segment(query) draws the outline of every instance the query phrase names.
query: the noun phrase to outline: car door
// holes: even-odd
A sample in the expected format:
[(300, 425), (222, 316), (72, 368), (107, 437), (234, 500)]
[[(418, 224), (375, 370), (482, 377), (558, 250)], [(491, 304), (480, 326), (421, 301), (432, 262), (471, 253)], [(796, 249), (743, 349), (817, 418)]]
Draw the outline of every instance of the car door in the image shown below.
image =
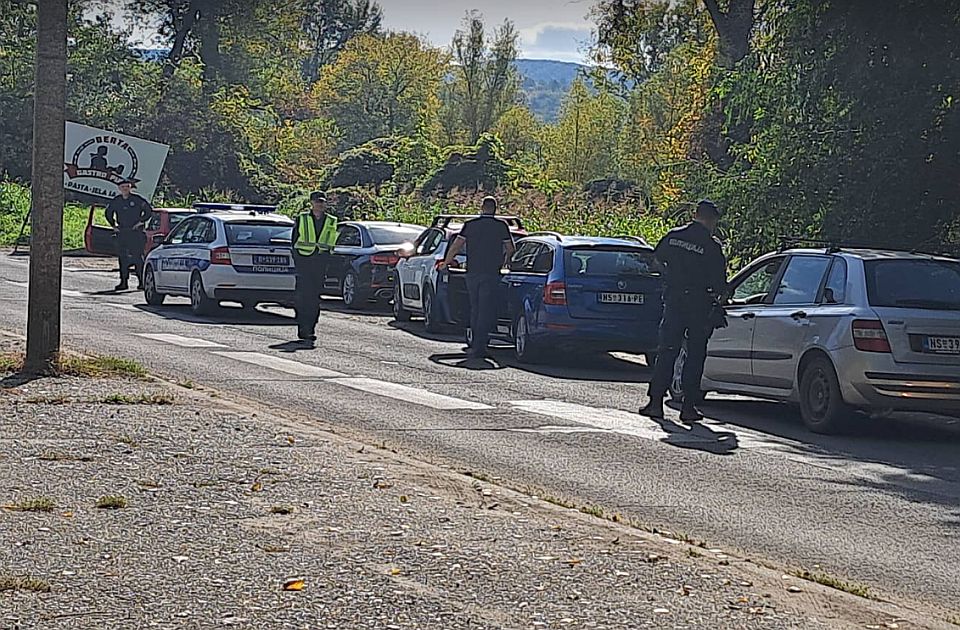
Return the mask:
[(795, 386), (799, 359), (808, 339), (817, 332), (813, 317), (832, 258), (828, 255), (803, 254), (790, 256), (770, 303), (757, 312), (752, 355), (754, 382), (756, 386), (778, 390), (787, 395)]
[(422, 292), (423, 282), (428, 273), (428, 267), (432, 269), (434, 262), (433, 255), (443, 240), (445, 234), (441, 229), (431, 228), (422, 235), (415, 244), (415, 254), (407, 260), (403, 267), (401, 278), (405, 303), (414, 308), (422, 308), (423, 300)]
[(176, 287), (178, 291), (182, 291), (179, 284), (182, 272), (180, 268), (184, 265), (186, 245), (184, 240), (189, 231), (194, 229), (194, 222), (199, 219), (189, 219), (177, 226), (169, 235), (161, 247), (151, 254), (155, 259), (154, 272), (158, 289), (163, 288), (169, 292)]
[[(189, 219), (182, 224), (170, 240), (170, 248), (161, 264), (163, 286), (168, 287), (174, 292), (184, 294), (188, 291), (191, 273), (194, 269), (198, 267), (203, 259), (203, 253), (199, 250), (205, 247), (205, 242), (212, 223), (209, 219), (198, 217)], [(207, 262), (210, 255), (207, 251)]]
[(361, 230), (355, 225), (349, 224), (339, 224), (338, 229), (338, 234), (335, 246), (327, 272), (327, 277), (325, 283), (325, 288), (338, 294), (342, 292), (342, 282), (347, 272), (351, 267), (354, 260), (362, 253), (363, 243)]
[(521, 314), (529, 313), (536, 319), (543, 297), (543, 291), (550, 271), (553, 265), (553, 251), (546, 245), (537, 241), (521, 241), (508, 266), (509, 271), (504, 277), (506, 293), (505, 305), (506, 309), (501, 311), (498, 332), (501, 326), (506, 327), (506, 331), (511, 331), (513, 324)]
[(709, 343), (704, 372), (705, 378), (713, 382), (746, 385), (753, 384), (752, 346), (754, 341), (756, 320), (770, 299), (772, 290), (779, 278), (785, 257), (775, 257), (761, 260), (737, 275), (731, 282), (731, 296), (729, 304), (725, 307), (727, 326), (714, 331)]

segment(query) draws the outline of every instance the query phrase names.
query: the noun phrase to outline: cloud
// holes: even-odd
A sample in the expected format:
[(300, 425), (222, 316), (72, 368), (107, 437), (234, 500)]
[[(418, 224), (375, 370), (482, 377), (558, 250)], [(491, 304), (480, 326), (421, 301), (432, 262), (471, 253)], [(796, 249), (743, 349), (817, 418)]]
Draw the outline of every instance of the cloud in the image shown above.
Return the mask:
[(543, 22), (528, 28), (519, 29), (521, 57), (530, 58), (544, 58), (568, 61), (583, 62), (587, 55), (587, 51), (593, 40), (591, 28), (588, 24), (571, 22)]

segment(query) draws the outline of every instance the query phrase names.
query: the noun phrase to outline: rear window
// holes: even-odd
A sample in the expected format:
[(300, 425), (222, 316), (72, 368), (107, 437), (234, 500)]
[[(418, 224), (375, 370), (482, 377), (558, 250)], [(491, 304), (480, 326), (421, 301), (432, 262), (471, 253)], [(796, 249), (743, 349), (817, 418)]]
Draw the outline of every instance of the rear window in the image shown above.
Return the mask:
[(407, 243), (413, 243), (419, 236), (423, 230), (422, 228), (399, 226), (376, 227), (367, 227), (374, 244), (381, 245), (401, 245)]
[(565, 271), (567, 276), (618, 276), (622, 275), (637, 276), (654, 276), (659, 274), (653, 251), (639, 251), (635, 249), (599, 248), (579, 248), (565, 250)]
[(252, 221), (248, 222), (229, 222), (225, 224), (228, 245), (266, 245), (277, 244), (277, 241), (292, 241), (292, 225), (279, 224), (275, 222), (261, 222)]
[(913, 308), (936, 310), (960, 310), (960, 262), (929, 260), (879, 260), (865, 262), (866, 283), (869, 302), (873, 307), (890, 307)]

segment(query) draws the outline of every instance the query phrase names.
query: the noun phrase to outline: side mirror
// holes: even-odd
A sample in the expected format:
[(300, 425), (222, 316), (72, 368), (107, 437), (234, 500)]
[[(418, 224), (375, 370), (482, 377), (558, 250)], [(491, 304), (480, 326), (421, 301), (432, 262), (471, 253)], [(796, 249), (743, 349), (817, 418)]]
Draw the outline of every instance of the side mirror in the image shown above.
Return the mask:
[(157, 233), (152, 235), (152, 241), (155, 245), (159, 245), (163, 243), (166, 239), (166, 235)]

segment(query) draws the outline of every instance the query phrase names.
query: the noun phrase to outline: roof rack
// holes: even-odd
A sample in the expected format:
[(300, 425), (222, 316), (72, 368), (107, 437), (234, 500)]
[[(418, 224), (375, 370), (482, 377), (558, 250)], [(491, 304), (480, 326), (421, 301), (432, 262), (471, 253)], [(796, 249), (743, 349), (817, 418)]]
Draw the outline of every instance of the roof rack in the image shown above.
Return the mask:
[(818, 249), (822, 248), (827, 253), (835, 253), (842, 250), (858, 249), (879, 250), (894, 252), (913, 253), (917, 254), (938, 255), (923, 251), (917, 248), (892, 247), (876, 244), (855, 243), (835, 241), (802, 237), (781, 237), (777, 253), (781, 253), (788, 249), (799, 247), (806, 245)]
[(562, 241), (562, 235), (556, 232), (550, 231), (538, 231), (536, 232), (532, 232), (527, 234), (527, 236), (546, 236), (554, 238), (558, 241)]
[[(468, 220), (477, 218), (481, 215), (440, 214), (435, 217), (430, 227), (445, 229), (453, 222), (457, 220)], [(505, 222), (508, 226), (513, 227), (519, 230), (524, 230), (523, 225), (519, 217), (515, 216), (501, 215), (494, 215), (497, 219)]]
[(277, 206), (248, 204), (210, 203), (203, 202), (193, 204), (193, 208), (199, 213), (203, 214), (213, 212), (247, 212), (253, 214), (270, 214), (277, 210)]

